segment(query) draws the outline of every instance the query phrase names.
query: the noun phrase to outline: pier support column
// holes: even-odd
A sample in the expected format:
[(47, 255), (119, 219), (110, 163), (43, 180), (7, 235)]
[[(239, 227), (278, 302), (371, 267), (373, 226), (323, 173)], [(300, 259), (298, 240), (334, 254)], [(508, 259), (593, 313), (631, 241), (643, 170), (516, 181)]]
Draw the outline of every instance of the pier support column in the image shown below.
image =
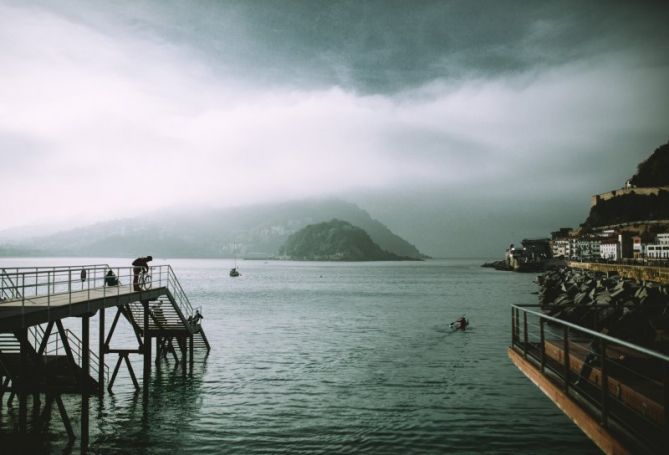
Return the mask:
[(189, 344), (189, 362), (190, 372), (192, 373), (193, 368), (194, 364), (194, 335), (191, 334), (188, 338)]
[(90, 373), (90, 335), (89, 331), (90, 325), (90, 315), (84, 315), (82, 318), (82, 336), (81, 359), (81, 387), (82, 395), (81, 418), (81, 453), (84, 454), (88, 453), (89, 435), (89, 395)]
[(160, 336), (156, 336), (158, 337), (155, 337), (156, 341), (155, 360), (155, 361), (157, 369), (160, 365), (159, 360), (160, 360), (161, 352), (162, 340), (164, 339)]
[(101, 399), (104, 395), (105, 367), (104, 369), (105, 361), (105, 353), (106, 349), (105, 342), (105, 308), (101, 308), (99, 311), (99, 325), (98, 348), (99, 357), (98, 380), (99, 385), (98, 394)]
[(36, 431), (37, 425), (38, 427), (39, 418), (41, 410), (41, 400), (40, 393), (38, 392), (32, 394), (32, 404), (33, 408), (32, 411), (33, 431)]
[(27, 329), (21, 329), (19, 334), (20, 346), (20, 366), (19, 371), (20, 373), (18, 381), (13, 381), (12, 387), (17, 390), (19, 401), (19, 432), (23, 434), (27, 433), (27, 396), (26, 389), (27, 383), (28, 363)]
[(144, 368), (143, 377), (143, 393), (144, 399), (148, 399), (149, 386), (150, 382), (151, 366), (152, 357), (151, 352), (151, 338), (149, 334), (149, 320), (150, 316), (149, 311), (149, 301), (142, 301), (143, 309), (143, 334), (144, 338), (143, 343)]
[(187, 355), (187, 348), (188, 338), (186, 337), (180, 337), (181, 343), (180, 341), (179, 345), (181, 349), (182, 374), (186, 376), (187, 370), (187, 361), (188, 363)]

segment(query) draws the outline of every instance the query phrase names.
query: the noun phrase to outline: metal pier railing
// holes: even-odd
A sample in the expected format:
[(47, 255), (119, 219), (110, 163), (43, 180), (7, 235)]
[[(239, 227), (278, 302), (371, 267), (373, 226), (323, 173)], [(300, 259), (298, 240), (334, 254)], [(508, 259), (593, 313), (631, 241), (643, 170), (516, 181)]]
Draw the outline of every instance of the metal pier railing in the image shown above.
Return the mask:
[[(48, 309), (57, 301), (59, 305), (72, 303), (76, 301), (88, 300), (92, 297), (106, 297), (134, 292), (135, 267), (111, 267), (105, 263), (73, 266), (0, 268), (0, 308), (5, 304), (20, 304), (22, 314), (30, 305), (43, 304)], [(185, 322), (197, 312), (193, 307), (170, 265), (149, 266), (147, 282), (140, 276), (139, 288), (146, 289), (166, 288), (174, 304), (182, 314)], [(110, 272), (119, 285), (108, 286)]]
[(599, 422), (602, 427), (616, 435), (629, 446), (649, 453), (663, 453), (669, 439), (669, 356), (542, 313), (540, 307), (513, 305), (511, 310), (512, 328), (512, 349), (530, 363), (565, 394)]

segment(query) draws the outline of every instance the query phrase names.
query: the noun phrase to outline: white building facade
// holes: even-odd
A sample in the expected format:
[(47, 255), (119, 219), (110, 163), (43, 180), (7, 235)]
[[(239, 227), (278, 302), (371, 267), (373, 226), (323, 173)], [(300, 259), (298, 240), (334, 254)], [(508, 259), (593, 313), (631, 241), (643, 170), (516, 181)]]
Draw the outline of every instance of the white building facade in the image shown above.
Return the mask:
[(601, 259), (613, 261), (617, 261), (619, 258), (619, 243), (615, 240), (608, 239), (604, 240), (600, 243), (600, 255)]
[(553, 257), (558, 257), (571, 258), (571, 246), (570, 248), (571, 243), (569, 238), (562, 238), (560, 239), (556, 239), (551, 241), (551, 245), (552, 253)]
[(669, 259), (669, 233), (665, 233), (661, 234), (657, 234), (656, 238), (654, 243), (651, 243), (645, 246), (645, 256), (649, 259)]
[(597, 238), (593, 237), (583, 237), (575, 240), (575, 244), (572, 251), (572, 255), (581, 260), (589, 260), (596, 259), (600, 258), (600, 248), (601, 240)]

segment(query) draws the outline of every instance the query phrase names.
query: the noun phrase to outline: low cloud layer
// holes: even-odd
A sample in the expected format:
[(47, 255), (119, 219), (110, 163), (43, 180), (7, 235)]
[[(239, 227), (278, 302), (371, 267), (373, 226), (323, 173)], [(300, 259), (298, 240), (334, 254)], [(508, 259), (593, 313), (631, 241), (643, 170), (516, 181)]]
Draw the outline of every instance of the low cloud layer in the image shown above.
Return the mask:
[[(438, 226), (449, 226), (449, 217), (457, 216), (457, 225), (478, 225), (478, 218), (451, 201), (497, 201), (510, 207), (531, 203), (542, 213), (542, 202), (583, 197), (574, 203), (583, 208), (590, 193), (620, 185), (640, 160), (669, 138), (669, 106), (666, 102), (669, 73), (666, 42), (654, 27), (665, 11), (628, 14), (630, 30), (615, 32), (625, 8), (612, 7), (608, 17), (588, 22), (547, 7), (491, 11), (440, 2), (422, 2), (411, 8), (404, 3), (354, 2), (319, 11), (308, 2), (289, 3), (280, 8), (231, 2), (195, 2), (187, 7), (159, 2), (129, 2), (115, 6), (70, 2), (58, 7), (0, 1), (0, 181), (11, 194), (3, 199), (0, 229), (35, 223), (81, 224), (176, 205), (233, 205), (323, 195), (344, 195), (379, 208), (398, 194), (415, 195), (422, 212), (411, 216), (439, 216)], [(461, 23), (447, 34), (434, 16)], [(401, 230), (409, 224), (398, 214), (387, 214)], [(433, 214), (451, 206), (453, 212)]]

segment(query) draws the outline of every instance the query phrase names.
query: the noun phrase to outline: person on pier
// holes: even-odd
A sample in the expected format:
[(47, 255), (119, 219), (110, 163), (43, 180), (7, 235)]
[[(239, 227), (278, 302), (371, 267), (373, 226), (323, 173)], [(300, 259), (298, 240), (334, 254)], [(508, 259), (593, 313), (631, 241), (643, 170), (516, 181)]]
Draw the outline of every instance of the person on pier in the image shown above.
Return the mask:
[(105, 284), (108, 286), (118, 286), (120, 283), (118, 279), (114, 273), (110, 268), (105, 276)]
[(148, 272), (149, 268), (148, 262), (152, 261), (153, 257), (149, 255), (145, 257), (140, 257), (136, 259), (132, 262), (133, 268), (133, 285), (134, 291), (141, 291), (139, 284), (139, 278), (140, 272)]

